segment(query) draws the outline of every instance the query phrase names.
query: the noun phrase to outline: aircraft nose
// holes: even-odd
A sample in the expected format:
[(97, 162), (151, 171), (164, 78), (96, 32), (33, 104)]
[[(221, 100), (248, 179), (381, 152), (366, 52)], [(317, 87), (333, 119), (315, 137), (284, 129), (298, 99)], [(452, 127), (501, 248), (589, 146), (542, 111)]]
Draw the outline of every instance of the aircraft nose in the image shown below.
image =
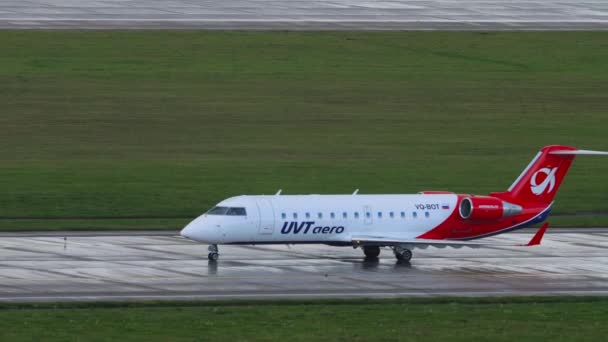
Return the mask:
[(185, 238), (192, 239), (194, 235), (195, 231), (195, 226), (193, 223), (195, 222), (192, 222), (187, 225), (180, 231), (180, 235)]
[(218, 243), (221, 237), (220, 226), (218, 222), (209, 221), (205, 215), (202, 215), (191, 222), (187, 225), (180, 231), (180, 235), (185, 238), (196, 241), (200, 242), (213, 243)]

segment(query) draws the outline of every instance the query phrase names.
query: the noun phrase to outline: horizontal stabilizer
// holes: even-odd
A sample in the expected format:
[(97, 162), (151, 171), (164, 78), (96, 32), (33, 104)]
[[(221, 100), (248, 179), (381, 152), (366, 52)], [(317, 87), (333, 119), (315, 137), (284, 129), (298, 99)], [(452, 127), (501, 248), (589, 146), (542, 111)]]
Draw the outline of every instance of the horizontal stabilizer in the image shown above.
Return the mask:
[(608, 155), (608, 152), (603, 151), (583, 150), (556, 150), (558, 151), (553, 151), (549, 152), (549, 154), (558, 155)]

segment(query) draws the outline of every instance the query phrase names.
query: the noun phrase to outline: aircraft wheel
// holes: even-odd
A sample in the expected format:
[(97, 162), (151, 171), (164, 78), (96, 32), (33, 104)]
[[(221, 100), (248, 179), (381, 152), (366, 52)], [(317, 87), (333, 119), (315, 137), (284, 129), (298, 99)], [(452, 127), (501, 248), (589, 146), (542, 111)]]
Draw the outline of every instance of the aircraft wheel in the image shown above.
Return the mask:
[(376, 246), (366, 246), (368, 247), (363, 247), (363, 251), (366, 257), (367, 258), (372, 259), (377, 259), (380, 253), (380, 247)]
[(411, 251), (407, 249), (402, 249), (395, 253), (395, 255), (398, 261), (409, 262), (411, 259), (413, 255)]
[(208, 251), (209, 251), (208, 258), (210, 261), (217, 261), (219, 257), (219, 253), (218, 255), (219, 250), (217, 244), (211, 244), (210, 246), (209, 244)]
[(208, 254), (208, 259), (211, 261), (217, 261), (219, 257), (219, 254), (216, 252), (212, 252)]

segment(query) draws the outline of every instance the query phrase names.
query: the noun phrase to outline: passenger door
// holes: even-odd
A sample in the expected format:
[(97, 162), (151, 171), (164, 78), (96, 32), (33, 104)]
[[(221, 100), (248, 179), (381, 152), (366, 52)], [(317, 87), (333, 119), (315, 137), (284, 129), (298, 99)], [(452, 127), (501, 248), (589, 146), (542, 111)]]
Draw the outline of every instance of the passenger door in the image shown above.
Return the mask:
[(259, 234), (269, 235), (273, 233), (275, 224), (275, 215), (273, 206), (269, 199), (261, 197), (256, 202), (258, 209), (259, 217), (258, 230)]

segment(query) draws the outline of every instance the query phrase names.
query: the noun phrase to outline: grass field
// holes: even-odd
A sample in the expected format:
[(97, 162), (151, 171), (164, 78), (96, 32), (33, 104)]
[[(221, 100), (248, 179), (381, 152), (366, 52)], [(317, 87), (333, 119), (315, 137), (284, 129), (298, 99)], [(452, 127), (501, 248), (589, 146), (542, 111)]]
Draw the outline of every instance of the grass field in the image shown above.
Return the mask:
[(245, 303), (215, 304), (211, 303), (117, 304), (41, 306), (7, 306), (0, 310), (0, 339), (8, 341), (70, 341), (74, 340), (169, 341), (215, 340), (220, 341), (259, 341), (278, 340), (301, 341), (377, 341), (381, 340), (428, 341), (602, 341), (608, 333), (608, 311), (606, 299), (580, 298), (560, 299), (539, 299), (375, 300), (326, 301), (322, 302)]
[[(166, 222), (184, 222), (224, 198), (239, 194), (273, 193), (281, 187), (285, 193), (349, 193), (359, 187), (362, 193), (406, 193), (429, 189), (482, 193), (507, 188), (543, 144), (569, 144), (590, 149), (608, 149), (608, 32), (467, 33), (427, 32), (393, 33), (181, 32), (88, 32), (0, 31), (0, 219), (0, 229), (46, 229), (62, 221), (30, 220), (37, 218), (105, 218), (107, 227), (122, 228), (130, 222), (119, 219), (131, 217), (163, 218), (140, 227), (177, 228)], [(558, 195), (554, 213), (608, 212), (608, 158), (582, 158), (576, 162)], [(105, 223), (72, 220), (70, 228), (84, 228)], [(588, 226), (608, 223), (607, 216), (585, 218)], [(29, 221), (5, 219), (26, 217)]]

